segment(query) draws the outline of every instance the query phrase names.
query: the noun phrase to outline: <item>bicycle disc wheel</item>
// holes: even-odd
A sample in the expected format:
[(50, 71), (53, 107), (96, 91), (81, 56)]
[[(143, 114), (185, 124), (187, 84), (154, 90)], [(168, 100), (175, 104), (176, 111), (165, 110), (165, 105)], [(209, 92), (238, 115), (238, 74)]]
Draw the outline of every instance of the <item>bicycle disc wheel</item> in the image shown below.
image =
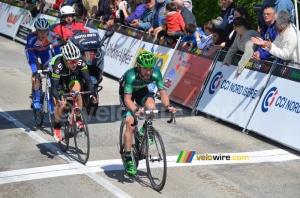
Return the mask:
[[(124, 135), (126, 128), (125, 122), (126, 121), (122, 120), (120, 128), (119, 141), (120, 148), (119, 152), (120, 152), (123, 164), (125, 170), (125, 150)], [(135, 144), (132, 144), (132, 146), (131, 153), (133, 162), (135, 167), (137, 168), (139, 164), (138, 152), (137, 151)]]
[[(59, 146), (62, 151), (65, 152), (68, 150), (69, 146), (69, 138), (70, 140), (69, 132), (71, 129), (67, 122), (61, 127), (61, 131), (62, 141), (59, 142)], [(62, 115), (66, 118), (67, 118), (67, 115)]]
[(83, 112), (80, 108), (75, 108), (74, 110), (75, 116), (80, 114), (82, 125), (83, 126), (79, 127), (77, 126), (77, 122), (75, 122), (73, 128), (74, 134), (74, 138), (76, 150), (77, 156), (78, 154), (78, 159), (81, 163), (85, 164), (88, 160), (90, 151), (90, 145), (89, 132), (87, 123), (86, 118)]
[(166, 155), (164, 145), (161, 137), (159, 133), (153, 128), (148, 132), (148, 136), (145, 141), (146, 145), (146, 163), (148, 175), (150, 181), (153, 188), (157, 191), (161, 191), (164, 187), (166, 181), (167, 171), (167, 166)]

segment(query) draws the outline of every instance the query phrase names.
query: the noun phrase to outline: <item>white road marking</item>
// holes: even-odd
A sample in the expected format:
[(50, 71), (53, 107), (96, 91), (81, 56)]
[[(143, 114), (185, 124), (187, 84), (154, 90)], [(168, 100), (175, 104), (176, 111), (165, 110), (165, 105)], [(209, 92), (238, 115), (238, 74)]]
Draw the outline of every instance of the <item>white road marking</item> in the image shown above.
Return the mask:
[[(99, 175), (97, 175), (94, 170), (94, 172), (78, 172), (80, 169), (85, 167), (85, 166), (78, 162), (72, 159), (67, 155), (63, 153), (56, 147), (40, 136), (29, 128), (24, 125), (0, 108), (0, 115), (13, 123), (20, 129), (25, 133), (35, 140), (40, 143), (44, 143), (44, 146), (52, 152), (60, 157), (69, 163), (67, 168), (71, 170), (63, 170), (69, 173), (68, 175), (81, 174), (85, 174), (96, 182), (101, 185), (106, 189), (113, 194), (118, 197), (132, 197)], [(42, 171), (43, 172), (51, 172), (51, 168), (46, 170), (41, 170), (41, 172), (36, 172), (30, 177), (29, 178), (26, 174), (22, 174), (22, 170), (18, 171), (17, 169), (16, 171), (18, 175), (19, 173), (19, 178), (24, 178), (18, 181), (28, 181), (28, 178), (38, 179), (42, 179), (37, 175), (43, 174)], [(9, 183), (11, 182), (4, 182), (7, 181), (16, 181), (8, 179), (11, 177), (13, 178), (12, 176), (4, 177), (0, 176), (0, 180), (1, 180), (0, 184)], [(5, 174), (6, 172), (1, 172)], [(36, 176), (33, 175), (36, 174)], [(45, 177), (48, 178), (50, 177)]]
[[(85, 174), (89, 175), (92, 174), (91, 178), (99, 182), (98, 183), (102, 185), (107, 182), (106, 186), (113, 185), (97, 175), (92, 173), (108, 171), (112, 171), (123, 170), (123, 165), (120, 159), (111, 159), (113, 160), (108, 160), (92, 161), (87, 163), (86, 166), (74, 166), (74, 164), (69, 164), (57, 165), (41, 167), (25, 169), (0, 172), (0, 184), (4, 184), (9, 183), (26, 181), (38, 179), (43, 179), (55, 177), (74, 175), (81, 174)], [(276, 149), (270, 150), (251, 152), (235, 153), (221, 153), (227, 155), (237, 155), (244, 156), (246, 155), (250, 157), (250, 160), (246, 161), (234, 161), (218, 160), (212, 161), (208, 160), (204, 161), (200, 160), (197, 160), (196, 155), (193, 159), (192, 163), (176, 163), (178, 156), (171, 156), (167, 157), (167, 167), (180, 167), (187, 166), (210, 165), (230, 164), (251, 163), (278, 162), (281, 162), (293, 160), (299, 160), (300, 158), (299, 156), (290, 153), (281, 149)], [(145, 159), (139, 162), (139, 170), (146, 169)], [(123, 196), (123, 194), (118, 194), (118, 196)], [(114, 188), (114, 186), (110, 186), (110, 188)], [(213, 155), (219, 155), (217, 154), (210, 154)], [(97, 176), (97, 178), (93, 177)]]

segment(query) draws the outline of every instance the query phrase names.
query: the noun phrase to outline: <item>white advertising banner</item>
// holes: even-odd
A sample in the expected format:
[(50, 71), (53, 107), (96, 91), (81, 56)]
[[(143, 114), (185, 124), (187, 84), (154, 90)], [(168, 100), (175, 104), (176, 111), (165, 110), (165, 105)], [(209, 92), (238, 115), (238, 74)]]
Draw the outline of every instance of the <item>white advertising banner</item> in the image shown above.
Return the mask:
[[(2, 26), (3, 28), (2, 24), (5, 24), (5, 22), (7, 19), (9, 11), (12, 6), (9, 4), (4, 2), (0, 2), (0, 26), (2, 30), (3, 29)], [(0, 31), (1, 33), (1, 30)]]
[[(137, 54), (143, 51), (149, 51), (153, 53), (157, 58), (158, 59), (156, 64), (155, 68), (160, 70), (162, 74), (162, 76), (164, 76), (167, 70), (167, 68), (169, 64), (173, 54), (175, 51), (174, 49), (169, 47), (153, 43), (153, 36), (146, 34), (145, 33), (145, 37), (144, 37), (139, 49), (138, 48)], [(150, 91), (155, 93), (157, 92), (156, 83), (152, 82), (154, 83), (149, 84), (148, 87)], [(135, 62), (134, 61), (132, 67), (136, 66), (135, 65)]]
[[(25, 9), (21, 7), (25, 5), (25, 2), (13, 2), (14, 5), (12, 5), (6, 6), (6, 7), (2, 14), (1, 19), (3, 16), (4, 20), (2, 19), (0, 23), (0, 33), (4, 34), (8, 36), (13, 37), (15, 34), (24, 15)], [(19, 6), (21, 6), (20, 7), (16, 7)]]
[(272, 73), (272, 75), (260, 100), (251, 119), (247, 129), (258, 133), (269, 138), (299, 151), (300, 151), (300, 134), (299, 130), (300, 126), (300, 101), (299, 97), (300, 89), (300, 70), (295, 68), (291, 68), (286, 66), (280, 65), (276, 65), (275, 69)]
[(266, 62), (254, 64), (253, 62), (248, 62), (247, 67), (243, 71), (238, 78), (235, 77), (236, 73), (236, 66), (241, 56), (237, 54), (233, 59), (232, 65), (228, 66), (221, 66), (226, 52), (221, 52), (209, 79), (202, 96), (196, 108), (196, 110), (209, 114), (228, 122), (235, 124), (244, 128), (246, 125), (254, 109), (268, 77), (267, 72), (268, 74), (273, 63), (269, 62)]
[(106, 47), (106, 53), (104, 59), (104, 72), (105, 72), (115, 77), (120, 78), (132, 65), (140, 44), (143, 33), (141, 31), (121, 26), (116, 27), (114, 35), (110, 38), (109, 42)]

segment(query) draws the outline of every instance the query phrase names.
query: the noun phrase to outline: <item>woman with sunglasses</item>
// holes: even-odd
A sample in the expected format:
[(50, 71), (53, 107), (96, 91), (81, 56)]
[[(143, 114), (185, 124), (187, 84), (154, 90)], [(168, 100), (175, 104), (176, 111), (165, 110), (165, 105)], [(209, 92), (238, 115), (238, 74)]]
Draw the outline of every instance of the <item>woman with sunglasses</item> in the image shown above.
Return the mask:
[[(52, 52), (50, 48), (51, 44), (54, 50), (54, 54), (56, 55), (60, 54), (60, 50), (55, 34), (49, 30), (50, 26), (49, 22), (44, 18), (38, 18), (35, 23), (34, 26), (36, 30), (27, 36), (27, 42), (25, 48), (25, 54), (32, 71), (32, 75), (31, 79), (32, 81), (33, 97), (33, 102), (31, 106), (34, 110), (40, 110), (41, 107), (40, 102), (40, 97), (39, 90), (40, 82), (38, 79), (38, 75), (37, 70), (42, 69), (46, 69), (52, 57)], [(41, 63), (39, 63), (38, 58), (40, 59)]]
[[(63, 108), (64, 109), (66, 102), (65, 100), (63, 101), (60, 100), (60, 92), (65, 90), (62, 89), (62, 84), (66, 85), (70, 92), (75, 91), (80, 91), (81, 87), (79, 81), (81, 76), (86, 83), (88, 90), (86, 91), (90, 91), (93, 93), (89, 96), (93, 99), (93, 103), (97, 103), (97, 100), (95, 96), (94, 89), (89, 73), (87, 64), (85, 60), (81, 55), (78, 47), (71, 43), (68, 43), (61, 48), (62, 54), (56, 56), (52, 59), (49, 67), (51, 72), (52, 72), (51, 76), (51, 80), (53, 96), (55, 99), (56, 106), (55, 111), (54, 138), (58, 141), (62, 141), (60, 127), (61, 129), (60, 121)], [(75, 97), (79, 107), (82, 108), (82, 99), (81, 94)], [(80, 116), (77, 119), (77, 125), (82, 128), (82, 123), (80, 120)]]

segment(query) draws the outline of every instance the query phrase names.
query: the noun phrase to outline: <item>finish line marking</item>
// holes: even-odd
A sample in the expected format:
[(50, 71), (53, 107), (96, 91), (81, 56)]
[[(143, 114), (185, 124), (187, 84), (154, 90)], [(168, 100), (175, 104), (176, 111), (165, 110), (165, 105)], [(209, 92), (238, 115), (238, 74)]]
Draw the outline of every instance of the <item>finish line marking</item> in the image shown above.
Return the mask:
[[(113, 160), (108, 160), (92, 161), (87, 163), (86, 166), (74, 166), (74, 164), (70, 164), (56, 165), (33, 168), (16, 170), (10, 171), (0, 172), (0, 184), (5, 184), (9, 183), (27, 181), (39, 179), (44, 179), (56, 177), (82, 174), (86, 174), (110, 171), (115, 171), (124, 170), (123, 165), (120, 159), (111, 159)], [(167, 157), (167, 168), (174, 167), (194, 166), (205, 165), (235, 164), (255, 163), (276, 162), (281, 162), (293, 160), (299, 160), (300, 158), (299, 156), (290, 153), (281, 149), (276, 149), (272, 150), (258, 151), (253, 152), (235, 153), (225, 153), (231, 155), (248, 155), (251, 160), (239, 161), (215, 160), (204, 160), (206, 161), (198, 160), (194, 156), (192, 163), (176, 163), (178, 156), (171, 156)], [(146, 169), (146, 165), (145, 160), (140, 161), (138, 170)]]

